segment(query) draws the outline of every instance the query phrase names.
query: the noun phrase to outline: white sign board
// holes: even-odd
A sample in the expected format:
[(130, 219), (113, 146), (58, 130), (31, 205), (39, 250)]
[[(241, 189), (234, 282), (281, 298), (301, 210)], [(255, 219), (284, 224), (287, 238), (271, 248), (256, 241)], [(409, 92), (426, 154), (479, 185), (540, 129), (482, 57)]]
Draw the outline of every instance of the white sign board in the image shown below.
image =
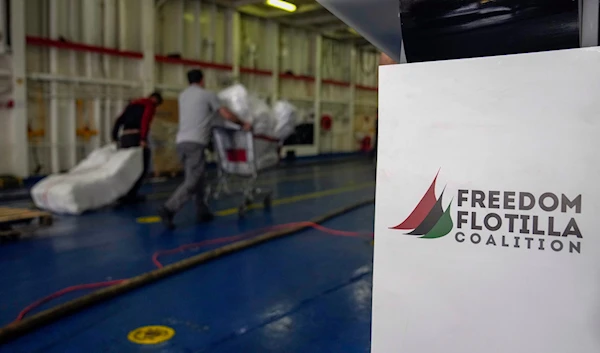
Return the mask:
[(380, 67), (379, 140), (376, 205), (372, 341), (372, 353), (599, 353), (600, 346), (600, 49), (592, 48), (485, 58)]

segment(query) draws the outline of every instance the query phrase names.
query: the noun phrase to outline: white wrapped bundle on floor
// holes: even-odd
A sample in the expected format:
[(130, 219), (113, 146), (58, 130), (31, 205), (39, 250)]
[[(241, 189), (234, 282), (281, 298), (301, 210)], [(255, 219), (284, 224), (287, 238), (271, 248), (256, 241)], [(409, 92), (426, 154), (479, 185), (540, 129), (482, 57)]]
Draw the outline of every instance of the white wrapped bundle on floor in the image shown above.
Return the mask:
[(248, 92), (244, 86), (240, 84), (235, 84), (225, 89), (218, 93), (218, 98), (222, 101), (220, 102), (230, 110), (243, 121), (249, 122), (250, 116), (250, 104)]
[(97, 209), (111, 204), (127, 193), (142, 174), (143, 166), (143, 152), (141, 148), (117, 149), (115, 145), (110, 144), (94, 151), (83, 161), (69, 172), (64, 174), (52, 175), (38, 182), (31, 190), (31, 195), (36, 206), (43, 209), (56, 213), (77, 215), (89, 210)]
[(250, 105), (250, 121), (252, 124), (252, 129), (255, 134), (262, 135), (271, 136), (275, 127), (276, 122), (273, 116), (269, 107), (264, 100), (259, 97), (255, 95), (250, 95), (249, 99)]
[(272, 136), (281, 140), (284, 140), (294, 133), (298, 120), (298, 116), (296, 107), (289, 102), (284, 100), (280, 100), (275, 103), (272, 110), (272, 115), (275, 120), (275, 126), (273, 131)]

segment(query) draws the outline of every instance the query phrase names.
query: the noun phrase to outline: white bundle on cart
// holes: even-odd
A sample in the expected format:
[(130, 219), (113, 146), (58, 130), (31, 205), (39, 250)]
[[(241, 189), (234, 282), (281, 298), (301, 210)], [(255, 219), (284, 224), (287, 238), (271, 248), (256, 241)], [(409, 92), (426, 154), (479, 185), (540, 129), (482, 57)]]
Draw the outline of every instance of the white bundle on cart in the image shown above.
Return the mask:
[(218, 98), (222, 101), (220, 102), (230, 110), (243, 121), (250, 122), (250, 104), (249, 95), (246, 89), (243, 85), (239, 84), (235, 84), (225, 89), (218, 93)]
[[(280, 140), (284, 140), (294, 132), (298, 119), (297, 108), (289, 102), (284, 100), (277, 101), (271, 109), (264, 100), (254, 94), (249, 94), (245, 87), (240, 84), (236, 84), (221, 91), (218, 96), (223, 104), (227, 107), (243, 121), (251, 123), (253, 127), (254, 134), (273, 137)], [(235, 128), (234, 125), (225, 123), (225, 127)]]
[(37, 207), (56, 213), (77, 215), (89, 210), (97, 209), (111, 204), (127, 193), (141, 175), (143, 170), (142, 148), (117, 149), (115, 145), (111, 144), (94, 151), (83, 161), (67, 173), (63, 174), (52, 175), (40, 181), (32, 188), (31, 193), (34, 202)]
[(275, 103), (272, 110), (272, 114), (275, 120), (275, 125), (273, 131), (271, 135), (272, 136), (280, 140), (284, 140), (294, 133), (298, 119), (297, 116), (298, 116), (296, 107), (289, 102), (284, 100), (280, 100)]
[(249, 98), (250, 111), (249, 112), (249, 121), (252, 125), (252, 129), (255, 135), (260, 135), (271, 136), (276, 125), (276, 121), (271, 113), (271, 110), (265, 101), (259, 97), (255, 95), (250, 95)]

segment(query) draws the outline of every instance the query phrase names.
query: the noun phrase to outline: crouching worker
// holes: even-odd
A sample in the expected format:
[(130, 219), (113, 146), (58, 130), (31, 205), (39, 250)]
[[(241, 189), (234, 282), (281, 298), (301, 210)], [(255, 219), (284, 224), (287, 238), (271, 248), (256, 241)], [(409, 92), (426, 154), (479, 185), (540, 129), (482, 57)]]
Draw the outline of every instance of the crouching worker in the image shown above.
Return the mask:
[(227, 108), (221, 106), (216, 94), (205, 89), (202, 70), (192, 70), (187, 73), (189, 85), (178, 97), (179, 111), (179, 124), (176, 139), (176, 149), (184, 168), (184, 181), (174, 192), (158, 213), (169, 230), (174, 228), (173, 217), (189, 199), (195, 199), (197, 222), (207, 222), (213, 220), (213, 215), (205, 201), (204, 193), (205, 187), (204, 182), (205, 162), (204, 153), (209, 143), (213, 120), (219, 115), (225, 119), (242, 126), (244, 130), (249, 131), (252, 126), (243, 122)]
[(147, 143), (147, 139), (149, 134), (151, 123), (157, 107), (162, 104), (163, 100), (160, 93), (156, 92), (147, 97), (135, 100), (130, 103), (116, 121), (113, 127), (112, 134), (113, 141), (118, 143), (119, 148), (143, 147), (143, 170), (142, 174), (127, 194), (120, 199), (118, 202), (128, 204), (144, 201), (144, 198), (138, 195), (139, 190), (141, 187), (147, 174), (150, 163), (151, 152)]

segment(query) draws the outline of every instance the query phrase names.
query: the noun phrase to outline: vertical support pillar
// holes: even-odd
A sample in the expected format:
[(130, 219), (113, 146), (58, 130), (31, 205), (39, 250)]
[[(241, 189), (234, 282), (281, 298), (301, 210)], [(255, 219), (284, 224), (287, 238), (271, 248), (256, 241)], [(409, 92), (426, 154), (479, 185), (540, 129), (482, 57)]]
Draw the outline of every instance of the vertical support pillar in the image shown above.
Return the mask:
[(599, 43), (598, 39), (599, 21), (600, 20), (599, 16), (600, 4), (598, 0), (580, 0), (580, 11), (581, 15), (580, 20), (580, 39), (581, 47), (588, 47), (597, 46)]
[[(290, 68), (294, 74), (298, 74), (302, 73), (304, 64), (304, 60), (302, 60), (300, 55), (297, 54), (299, 51), (293, 49), (302, 47), (304, 41), (310, 42), (310, 32), (300, 31), (296, 28), (291, 28), (290, 31), (289, 43), (290, 53), (294, 53), (296, 55), (289, 55), (289, 62)], [(313, 53), (316, 53), (316, 39)], [(318, 68), (315, 66), (315, 75)], [(315, 60), (315, 65), (317, 65), (317, 63)]]
[[(111, 94), (115, 88), (108, 86), (104, 89), (103, 109), (103, 115), (97, 117), (98, 121), (97, 130), (98, 128), (98, 136), (97, 140), (99, 145), (112, 141), (111, 132), (112, 129)], [(115, 0), (104, 0), (103, 25), (103, 46), (112, 48), (116, 47), (115, 43), (116, 35), (116, 19), (117, 17), (116, 4)], [(113, 58), (109, 56), (104, 56), (102, 60), (103, 70), (107, 76), (112, 77), (111, 64)]]
[[(116, 0), (117, 23), (118, 33), (117, 32), (118, 42), (118, 48), (121, 50), (127, 50), (127, 18), (125, 1), (132, 1), (130, 0)], [(124, 101), (125, 90), (121, 87), (115, 90), (117, 94), (113, 105), (115, 114), (110, 115), (110, 124), (112, 128), (113, 115), (121, 114), (125, 106)], [(126, 59), (121, 57), (117, 59), (117, 75), (118, 79), (122, 80), (125, 78), (124, 61)]]
[(271, 93), (271, 98), (272, 104), (279, 99), (279, 95), (280, 61), (280, 28), (279, 24), (275, 21), (270, 22), (271, 31), (270, 29), (271, 36), (272, 70)]
[(349, 100), (349, 105), (348, 112), (349, 116), (348, 125), (349, 123), (347, 136), (349, 140), (348, 149), (350, 150), (354, 150), (354, 126), (355, 118), (356, 98), (357, 64), (357, 51), (356, 46), (352, 45), (350, 53), (350, 77)]
[[(120, 115), (123, 111), (125, 108), (125, 102), (121, 95), (121, 97), (117, 99), (116, 103), (114, 104), (116, 113), (115, 115)], [(114, 116), (110, 116), (112, 120), (113, 117)], [(112, 126), (111, 127), (112, 129)]]
[[(118, 48), (121, 50), (128, 50), (128, 36), (127, 19), (131, 14), (127, 14), (127, 8), (126, 1), (132, 1), (130, 0), (117, 0), (118, 16)], [(124, 79), (124, 75), (125, 67), (124, 62), (125, 58), (119, 58), (119, 79)]]
[(12, 122), (11, 140), (13, 141), (11, 153), (12, 159), (12, 166), (13, 173), (21, 177), (25, 177), (29, 175), (29, 152), (27, 128), (27, 92), (26, 69), (26, 43), (25, 38), (26, 34), (25, 25), (25, 1), (12, 1), (10, 9), (11, 43), (13, 70), (13, 93), (14, 107), (11, 113)]
[[(66, 107), (63, 112), (66, 112), (66, 116), (64, 117), (63, 124), (58, 123), (61, 130), (61, 134), (67, 138), (61, 138), (61, 144), (67, 156), (66, 161), (61, 164), (63, 164), (62, 169), (69, 169), (74, 167), (77, 163), (78, 146), (77, 131), (77, 101), (73, 97), (77, 91), (77, 86), (72, 86), (68, 93), (70, 97), (66, 98), (63, 98), (63, 107)], [(81, 101), (84, 108), (79, 110), (84, 114), (86, 113), (85, 101)]]
[(316, 151), (316, 155), (320, 153), (321, 127), (320, 129), (321, 109), (322, 81), (322, 36), (318, 32), (315, 36), (315, 55), (314, 59), (315, 65), (315, 81), (314, 96), (315, 94), (314, 103), (314, 113), (315, 117), (314, 128), (314, 141), (313, 145)]
[(102, 134), (104, 143), (108, 143), (112, 141), (112, 137), (111, 132), (112, 132), (113, 114), (112, 108), (113, 106), (112, 101), (110, 96), (106, 96), (104, 100), (103, 116), (101, 117), (102, 121), (101, 126), (102, 124)]
[(97, 131), (97, 135), (91, 137), (89, 149), (93, 150), (99, 148), (101, 145), (100, 141), (102, 132), (102, 121), (101, 112), (102, 98), (97, 97), (92, 100), (92, 106), (91, 119), (92, 119), (90, 128)]
[(232, 9), (231, 12), (231, 32), (232, 56), (231, 60), (232, 66), (232, 75), (236, 81), (240, 81), (240, 69), (241, 47), (241, 20), (240, 13)]
[[(68, 25), (67, 38), (72, 41), (79, 42), (83, 39), (83, 43), (92, 44), (90, 37), (90, 27), (95, 28), (94, 23), (90, 23), (90, 16), (94, 16), (93, 7), (90, 15), (90, 5), (76, 0), (70, 0), (67, 7)], [(78, 144), (76, 131), (77, 129), (77, 92), (79, 92), (79, 88), (77, 83), (70, 83), (69, 96), (63, 100), (67, 106), (65, 124), (61, 124), (61, 128), (66, 132), (67, 138), (65, 142), (65, 147), (68, 156), (67, 161), (67, 168), (71, 168), (75, 166), (77, 162), (77, 154)], [(74, 77), (79, 76), (79, 67), (75, 51), (70, 51), (69, 56), (69, 66), (70, 75)], [(91, 77), (91, 53), (84, 54), (85, 66), (85, 76)], [(79, 29), (77, 25), (78, 19), (82, 16), (84, 21), (81, 21), (83, 28)], [(84, 108), (79, 110), (80, 112), (85, 111), (85, 102)], [(81, 8), (81, 12), (77, 11)], [(82, 38), (79, 38), (81, 33)]]
[(6, 14), (7, 8), (7, 0), (0, 0), (0, 53), (6, 53), (7, 37), (8, 33), (6, 33), (7, 18)]
[(202, 60), (203, 56), (202, 53), (203, 37), (201, 29), (201, 23), (200, 19), (202, 2), (200, 1), (194, 1), (194, 29), (195, 37), (194, 35), (195, 41), (194, 39), (195, 45), (195, 58), (198, 60)]
[[(89, 1), (81, 2), (78, 0), (71, 0), (70, 11), (74, 11), (77, 9), (77, 5), (81, 6), (82, 15), (83, 19), (82, 24), (82, 29), (83, 43), (91, 45), (97, 45), (100, 43), (95, 43), (94, 37), (98, 30), (98, 24), (96, 22), (96, 14), (97, 10), (95, 1)], [(91, 51), (84, 54), (84, 76), (90, 78), (93, 74), (93, 66), (92, 61), (93, 59)], [(75, 24), (77, 20), (77, 14), (71, 13), (70, 16), (70, 28), (71, 36), (76, 36), (77, 31), (77, 27)], [(76, 68), (72, 68), (72, 70), (76, 70)]]
[[(58, 86), (56, 81), (51, 81), (50, 86), (50, 94), (49, 125), (51, 172), (54, 173), (59, 173), (61, 169), (60, 160), (60, 148), (59, 144), (60, 138), (59, 110), (58, 93)], [(58, 13), (59, 5), (56, 0), (49, 0), (49, 32), (50, 38), (55, 40), (58, 39)], [(50, 73), (54, 75), (58, 74), (58, 53), (56, 48), (53, 47), (49, 49), (50, 53), (49, 58)]]
[[(128, 16), (127, 12), (126, 1), (132, 1), (130, 0), (117, 0), (118, 24), (118, 48), (121, 50), (128, 50), (127, 33), (128, 35), (127, 26), (127, 20)], [(117, 94), (118, 95), (116, 107), (119, 114), (124, 107), (124, 96), (126, 91), (122, 87), (118, 89)], [(118, 68), (117, 66), (118, 79), (122, 80), (125, 79), (125, 58), (119, 56), (118, 61)]]
[[(71, 0), (68, 8), (69, 18), (69, 38), (74, 41), (82, 41), (86, 44), (93, 45), (98, 45), (94, 40), (94, 36), (97, 30), (98, 26), (96, 22), (96, 3), (93, 1), (82, 2), (77, 0)], [(85, 126), (78, 126), (78, 119), (77, 114), (83, 114), (78, 118), (85, 119), (90, 117), (90, 106), (86, 99), (81, 99), (77, 96), (79, 91), (78, 83), (71, 86), (71, 96), (65, 101), (68, 106), (67, 122), (64, 127), (67, 129), (69, 149), (69, 168), (74, 167), (77, 163), (77, 154), (79, 143), (76, 132), (78, 128), (82, 128)], [(92, 78), (93, 73), (92, 54), (87, 51), (84, 55), (84, 77)], [(72, 76), (80, 76), (76, 59), (76, 53), (71, 50), (70, 57), (71, 66), (70, 68)], [(81, 145), (85, 154), (87, 154), (87, 148), (94, 148), (90, 146)], [(77, 23), (79, 17), (83, 18), (80, 29)]]
[[(208, 56), (208, 62), (215, 62), (215, 40), (217, 32), (216, 28), (217, 16), (218, 15), (216, 2), (213, 1), (211, 4), (210, 15), (209, 17), (210, 21), (210, 33), (208, 43), (209, 47)], [(231, 47), (228, 42), (227, 48)]]
[(154, 79), (155, 72), (154, 74), (155, 55), (154, 51), (155, 39), (155, 30), (154, 21), (155, 17), (154, 10), (154, 0), (141, 0), (141, 36), (142, 36), (141, 40), (143, 56), (141, 73), (142, 77), (142, 86), (143, 94), (146, 95), (150, 94), (154, 89), (155, 84)]
[[(181, 57), (187, 57), (185, 51), (185, 47), (187, 43), (185, 43), (185, 23), (184, 16), (185, 14), (186, 0), (178, 0), (176, 10), (175, 19), (178, 26), (176, 31), (177, 51), (180, 53)], [(185, 76), (185, 67), (182, 65), (178, 65), (177, 72), (177, 82), (182, 85), (187, 84)]]
[[(140, 0), (141, 12), (141, 45), (143, 56), (140, 73), (142, 78), (142, 90), (144, 95), (147, 96), (155, 90), (155, 22), (155, 4), (154, 0)], [(149, 136), (149, 144), (152, 145), (153, 141), (151, 136)], [(183, 24), (183, 13), (181, 13), (181, 18), (179, 19)], [(150, 168), (153, 169), (153, 164), (151, 160), (150, 164)]]

